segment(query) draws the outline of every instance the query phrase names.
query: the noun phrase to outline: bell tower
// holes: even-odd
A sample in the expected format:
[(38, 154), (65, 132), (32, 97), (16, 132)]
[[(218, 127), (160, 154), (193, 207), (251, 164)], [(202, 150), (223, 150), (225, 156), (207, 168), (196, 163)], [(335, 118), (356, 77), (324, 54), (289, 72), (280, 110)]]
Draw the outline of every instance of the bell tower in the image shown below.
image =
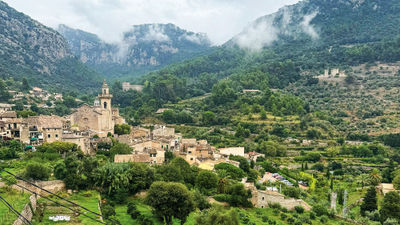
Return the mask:
[(109, 91), (109, 88), (105, 80), (104, 79), (102, 87), (102, 91), (101, 94), (98, 95), (98, 97), (100, 101), (100, 107), (105, 110), (109, 111), (111, 115), (112, 110), (111, 107), (111, 102), (112, 96)]

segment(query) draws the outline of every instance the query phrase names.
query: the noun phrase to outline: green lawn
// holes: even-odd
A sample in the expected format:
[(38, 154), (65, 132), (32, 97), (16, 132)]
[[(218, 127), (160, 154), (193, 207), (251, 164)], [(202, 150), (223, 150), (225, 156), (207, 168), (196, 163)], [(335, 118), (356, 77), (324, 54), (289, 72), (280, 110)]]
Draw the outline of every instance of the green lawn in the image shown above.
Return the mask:
[[(26, 193), (27, 192), (23, 193), (15, 190), (8, 191), (4, 188), (0, 188), (0, 195), (9, 203), (19, 212), (21, 213), (24, 207), (29, 201), (30, 194)], [(17, 218), (17, 216), (9, 210), (9, 209), (5, 204), (1, 203), (0, 204), (0, 224), (12, 224)]]
[[(82, 215), (77, 216), (70, 210), (66, 208), (60, 206), (43, 198), (42, 198), (37, 202), (43, 203), (47, 206), (45, 206), (44, 215), (42, 221), (34, 220), (33, 224), (47, 225), (54, 224), (54, 221), (49, 220), (49, 216), (64, 215), (71, 216), (71, 222), (57, 222), (57, 224), (83, 224), (88, 225), (95, 224), (99, 224), (99, 223), (86, 217)], [(95, 191), (83, 191), (78, 193), (73, 194), (66, 198), (69, 200), (99, 214), (101, 214), (98, 207), (98, 203), (100, 199), (99, 193)], [(65, 205), (76, 210), (78, 210), (82, 213), (91, 217), (95, 219), (99, 219), (99, 217), (82, 209), (75, 207), (71, 204), (66, 202), (67, 201), (62, 201), (56, 198), (51, 198)]]

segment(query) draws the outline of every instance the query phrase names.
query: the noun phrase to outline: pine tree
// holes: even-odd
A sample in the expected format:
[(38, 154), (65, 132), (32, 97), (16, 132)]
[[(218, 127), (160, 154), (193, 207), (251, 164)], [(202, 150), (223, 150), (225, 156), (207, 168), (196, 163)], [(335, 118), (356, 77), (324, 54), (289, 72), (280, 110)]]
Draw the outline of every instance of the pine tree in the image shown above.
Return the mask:
[(368, 211), (372, 212), (373, 211), (377, 210), (377, 193), (375, 187), (370, 187), (367, 191), (367, 193), (365, 194), (363, 202), (360, 207), (360, 211), (362, 216), (365, 216), (365, 212)]

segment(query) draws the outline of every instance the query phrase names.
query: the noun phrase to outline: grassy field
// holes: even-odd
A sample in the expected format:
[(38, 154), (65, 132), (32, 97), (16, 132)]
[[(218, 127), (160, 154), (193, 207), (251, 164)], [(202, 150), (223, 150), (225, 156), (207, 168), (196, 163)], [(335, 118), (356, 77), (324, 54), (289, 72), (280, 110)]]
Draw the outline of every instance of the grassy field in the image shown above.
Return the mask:
[[(0, 188), (0, 195), (9, 203), (19, 212), (23, 212), (22, 211), (26, 203), (28, 203), (30, 194), (26, 193), (27, 192), (24, 193), (14, 190), (9, 191), (4, 188)], [(17, 216), (9, 210), (9, 209), (5, 204), (1, 203), (0, 206), (0, 224), (12, 224), (17, 218)]]
[[(86, 224), (90, 225), (93, 224), (99, 224), (99, 223), (86, 217), (81, 214), (78, 216), (74, 214), (71, 210), (67, 209), (45, 199), (41, 198), (38, 202), (44, 205), (44, 212), (43, 217), (41, 222), (36, 217), (32, 224), (43, 225), (48, 225), (55, 223), (53, 221), (49, 220), (49, 216), (66, 215), (71, 217), (71, 222), (57, 222), (57, 224), (71, 224), (69, 225)], [(100, 211), (98, 207), (98, 203), (100, 199), (99, 193), (95, 191), (85, 191), (70, 195), (67, 199), (73, 202), (89, 209), (90, 210), (100, 214)], [(71, 204), (60, 200), (55, 198), (51, 198), (75, 210), (78, 210), (82, 213), (95, 219), (100, 219), (96, 215), (89, 213), (82, 209), (78, 209)]]

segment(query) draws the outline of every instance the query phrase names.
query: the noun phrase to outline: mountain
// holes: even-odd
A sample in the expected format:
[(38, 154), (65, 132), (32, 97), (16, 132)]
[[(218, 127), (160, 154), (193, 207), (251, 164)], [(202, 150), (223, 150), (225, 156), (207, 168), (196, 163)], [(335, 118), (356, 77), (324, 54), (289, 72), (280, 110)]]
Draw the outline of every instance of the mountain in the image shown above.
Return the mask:
[(210, 42), (208, 38), (205, 34), (195, 33), (184, 30), (172, 24), (146, 24), (142, 25), (134, 25), (131, 30), (124, 33), (122, 40), (118, 43), (108, 43), (102, 40), (96, 35), (80, 30), (71, 28), (65, 25), (59, 25), (58, 30), (67, 40), (73, 52), (81, 61), (95, 70), (110, 77), (118, 77), (132, 75), (139, 75), (149, 71), (161, 68), (164, 66), (200, 55), (207, 51), (210, 47)]
[(26, 77), (31, 85), (37, 85), (48, 89), (69, 90), (89, 90), (92, 88), (100, 86), (100, 78), (98, 74), (88, 68), (75, 58), (70, 49), (67, 41), (56, 31), (43, 25), (27, 16), (10, 7), (2, 1), (0, 1), (0, 77), (4, 79), (11, 78), (18, 80)]
[[(400, 61), (400, 29), (398, 25), (400, 21), (400, 2), (396, 0), (305, 0), (293, 5), (281, 8), (278, 12), (258, 18), (241, 32), (222, 46), (207, 55), (173, 65), (144, 77), (141, 81), (156, 80), (155, 77), (165, 74), (171, 74), (187, 80), (187, 84), (195, 84), (194, 88), (201, 89), (194, 93), (202, 93), (210, 91), (212, 85), (210, 81), (216, 82), (221, 79), (231, 76), (238, 77), (251, 73), (261, 73), (268, 78), (269, 85), (274, 88), (283, 88), (307, 75), (311, 76), (320, 74), (320, 71), (330, 67), (338, 67), (343, 68), (364, 63), (377, 61), (388, 62)], [(257, 88), (257, 83), (253, 87), (249, 85), (245, 88)]]

